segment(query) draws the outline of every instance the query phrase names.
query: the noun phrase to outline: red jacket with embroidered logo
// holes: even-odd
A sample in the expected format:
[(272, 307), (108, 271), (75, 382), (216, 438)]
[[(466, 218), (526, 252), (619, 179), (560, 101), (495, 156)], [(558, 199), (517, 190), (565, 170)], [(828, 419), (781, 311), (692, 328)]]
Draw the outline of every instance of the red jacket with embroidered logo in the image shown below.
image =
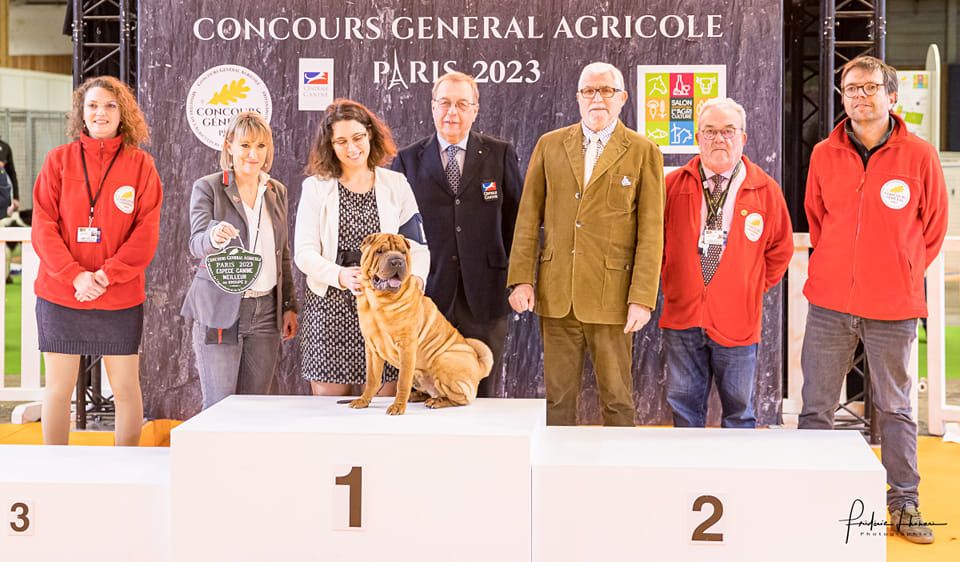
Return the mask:
[[(121, 145), (122, 137), (99, 141), (82, 134), (80, 141), (60, 146), (49, 152), (34, 188), (34, 204), (31, 240), (41, 262), (35, 286), (36, 295), (53, 303), (76, 309), (119, 310), (135, 306), (145, 301), (144, 272), (154, 255), (158, 243), (162, 188), (152, 157), (144, 151)], [(78, 228), (88, 226), (89, 202), (80, 156), (81, 144), (84, 151), (91, 187), (94, 197), (105, 172), (117, 150), (122, 150), (108, 175), (94, 210), (93, 226), (101, 229), (100, 243), (81, 243), (77, 242)], [(75, 299), (74, 277), (85, 271), (95, 271), (102, 268), (110, 283), (104, 294), (93, 301), (80, 302)]]
[(948, 200), (944, 178), (938, 155), (931, 145), (907, 131), (903, 120), (894, 114), (896, 126), (887, 143), (871, 156), (866, 167), (845, 132), (846, 119), (840, 123), (827, 139), (817, 144), (813, 150), (806, 186), (805, 206), (813, 249), (804, 294), (812, 304), (832, 310), (877, 320), (899, 320), (926, 316), (927, 312), (923, 281), (925, 269), (938, 254), (946, 233)]
[(662, 328), (681, 330), (696, 327), (703, 328), (712, 340), (724, 346), (742, 346), (756, 343), (760, 340), (763, 293), (779, 282), (787, 268), (793, 252), (792, 228), (785, 200), (779, 184), (744, 156), (743, 160), (746, 176), (737, 193), (728, 238), (718, 268), (709, 285), (705, 287), (698, 248), (703, 190), (699, 169), (700, 156), (696, 156), (685, 166), (670, 173), (666, 178), (666, 196), (664, 250), (662, 277), (663, 306), (659, 324)]

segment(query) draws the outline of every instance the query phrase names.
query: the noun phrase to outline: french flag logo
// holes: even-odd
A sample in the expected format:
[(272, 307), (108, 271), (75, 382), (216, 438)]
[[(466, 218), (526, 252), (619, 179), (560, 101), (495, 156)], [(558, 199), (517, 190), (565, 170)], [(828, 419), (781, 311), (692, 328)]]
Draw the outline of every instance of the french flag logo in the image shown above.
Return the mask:
[(484, 201), (494, 201), (499, 199), (499, 196), (496, 182), (491, 180), (486, 180), (481, 182), (481, 187)]
[(328, 72), (324, 71), (318, 72), (303, 72), (303, 83), (307, 85), (326, 85), (329, 83)]

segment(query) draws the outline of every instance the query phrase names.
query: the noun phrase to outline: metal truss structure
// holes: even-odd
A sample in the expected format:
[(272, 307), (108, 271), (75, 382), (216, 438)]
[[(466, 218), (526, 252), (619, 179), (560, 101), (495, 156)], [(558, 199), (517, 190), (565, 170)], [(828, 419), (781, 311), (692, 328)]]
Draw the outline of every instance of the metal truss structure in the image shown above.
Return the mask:
[(885, 0), (792, 0), (785, 5), (784, 56), (785, 77), (784, 138), (784, 182), (795, 230), (805, 231), (807, 226), (802, 206), (806, 173), (813, 146), (828, 135), (843, 116), (840, 87), (840, 75), (844, 64), (857, 56), (866, 55), (884, 58), (886, 27)]
[(68, 18), (72, 26), (72, 37), (74, 46), (73, 65), (73, 80), (75, 87), (88, 77), (102, 75), (111, 75), (128, 84), (136, 93), (137, 75), (137, 0), (71, 0), (68, 6)]

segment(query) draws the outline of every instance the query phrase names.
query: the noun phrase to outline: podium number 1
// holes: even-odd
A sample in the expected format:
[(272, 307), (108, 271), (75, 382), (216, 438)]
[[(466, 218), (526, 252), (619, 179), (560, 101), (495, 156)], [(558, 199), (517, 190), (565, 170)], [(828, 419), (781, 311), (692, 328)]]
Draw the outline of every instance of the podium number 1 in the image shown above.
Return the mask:
[(335, 477), (335, 484), (349, 486), (349, 528), (361, 528), (362, 514), (362, 467), (357, 466), (353, 466), (349, 472), (345, 475)]
[(10, 511), (11, 515), (9, 521), (9, 529), (8, 534), (17, 535), (32, 534), (31, 525), (30, 503), (22, 501), (18, 501), (10, 505)]
[(722, 518), (723, 510), (723, 504), (717, 497), (710, 495), (703, 495), (696, 498), (693, 505), (693, 511), (701, 511), (705, 504), (711, 505), (713, 509), (711, 515), (698, 526), (694, 531), (691, 538), (692, 541), (719, 542), (723, 542), (723, 533), (709, 532), (705, 532)]

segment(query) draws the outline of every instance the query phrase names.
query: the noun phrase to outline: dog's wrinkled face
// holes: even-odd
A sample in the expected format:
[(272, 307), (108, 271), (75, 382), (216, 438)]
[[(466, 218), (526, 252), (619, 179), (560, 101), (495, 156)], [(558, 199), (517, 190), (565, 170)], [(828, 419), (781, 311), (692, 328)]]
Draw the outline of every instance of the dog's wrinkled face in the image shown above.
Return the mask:
[(367, 236), (362, 243), (361, 269), (364, 276), (369, 279), (373, 288), (378, 291), (394, 292), (399, 291), (403, 283), (409, 275), (409, 242), (402, 236), (394, 234), (376, 233)]

